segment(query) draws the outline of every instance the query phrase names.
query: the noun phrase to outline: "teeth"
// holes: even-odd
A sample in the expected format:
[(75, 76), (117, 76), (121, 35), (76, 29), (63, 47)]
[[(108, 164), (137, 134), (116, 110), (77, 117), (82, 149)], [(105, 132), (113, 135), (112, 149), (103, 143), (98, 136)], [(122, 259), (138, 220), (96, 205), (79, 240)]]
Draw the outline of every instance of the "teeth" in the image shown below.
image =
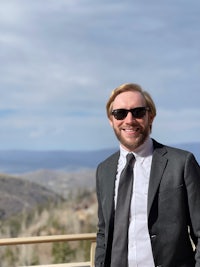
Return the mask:
[(138, 128), (134, 128), (136, 129), (130, 128), (132, 129), (124, 129), (126, 128), (122, 129), (127, 132), (131, 132), (129, 133), (134, 132), (136, 132), (140, 129)]
[(133, 130), (135, 129), (125, 129), (125, 131), (130, 132), (136, 132), (137, 130), (138, 129)]

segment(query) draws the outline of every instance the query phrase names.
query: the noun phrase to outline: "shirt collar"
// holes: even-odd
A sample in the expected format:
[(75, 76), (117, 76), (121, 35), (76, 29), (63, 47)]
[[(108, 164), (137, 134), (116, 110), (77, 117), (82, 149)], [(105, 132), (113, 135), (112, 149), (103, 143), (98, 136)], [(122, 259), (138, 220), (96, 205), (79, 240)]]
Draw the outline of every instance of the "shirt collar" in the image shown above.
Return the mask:
[(128, 151), (125, 149), (120, 145), (120, 156), (123, 156), (121, 157), (126, 158), (126, 155), (129, 153), (133, 153), (136, 159), (137, 161), (137, 159), (141, 159), (141, 160), (147, 157), (152, 155), (153, 151), (153, 142), (151, 138), (149, 136), (141, 146), (140, 146), (133, 152)]

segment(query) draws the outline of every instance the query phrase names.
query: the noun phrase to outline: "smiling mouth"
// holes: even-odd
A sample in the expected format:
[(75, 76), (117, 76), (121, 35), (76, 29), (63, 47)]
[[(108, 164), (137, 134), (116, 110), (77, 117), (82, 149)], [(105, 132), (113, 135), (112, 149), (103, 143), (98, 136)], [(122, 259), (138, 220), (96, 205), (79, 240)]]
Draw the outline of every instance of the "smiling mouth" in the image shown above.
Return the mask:
[(139, 127), (135, 128), (123, 128), (122, 130), (127, 133), (134, 134), (138, 132), (139, 132)]

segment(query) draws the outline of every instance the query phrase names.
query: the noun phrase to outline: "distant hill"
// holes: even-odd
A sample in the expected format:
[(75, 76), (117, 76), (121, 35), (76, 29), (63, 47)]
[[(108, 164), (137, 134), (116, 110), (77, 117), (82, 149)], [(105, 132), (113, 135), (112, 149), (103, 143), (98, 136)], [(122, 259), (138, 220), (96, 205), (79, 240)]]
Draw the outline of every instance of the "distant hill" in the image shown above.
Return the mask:
[(61, 170), (66, 172), (70, 171), (74, 171), (86, 168), (94, 169), (100, 161), (101, 161), (106, 157), (115, 151), (117, 149), (104, 149), (106, 150), (90, 151), (30, 151), (16, 150), (0, 151), (0, 173), (18, 174), (22, 173), (31, 172), (43, 169), (56, 170)]
[(93, 169), (84, 169), (77, 171), (67, 172), (56, 170), (40, 170), (22, 174), (19, 175), (20, 179), (24, 179), (26, 181), (28, 180), (43, 186), (67, 199), (70, 195), (70, 198), (79, 194), (82, 192), (90, 191), (91, 192), (95, 190), (95, 170)]
[(10, 216), (19, 214), (25, 211), (29, 211), (38, 205), (42, 206), (52, 202), (56, 203), (58, 201), (62, 198), (51, 191), (44, 187), (34, 183), (16, 178), (6, 175), (0, 175), (0, 220), (9, 218)]
[[(95, 169), (99, 163), (108, 156), (118, 150), (116, 148), (107, 149), (94, 151), (28, 151), (18, 150), (0, 151), (0, 173), (17, 174), (32, 172), (45, 169), (46, 170), (58, 170), (66, 172), (70, 172), (75, 171), (82, 169)], [(200, 162), (200, 143), (187, 143), (183, 144), (178, 144), (173, 146), (190, 151), (194, 154), (198, 162)]]

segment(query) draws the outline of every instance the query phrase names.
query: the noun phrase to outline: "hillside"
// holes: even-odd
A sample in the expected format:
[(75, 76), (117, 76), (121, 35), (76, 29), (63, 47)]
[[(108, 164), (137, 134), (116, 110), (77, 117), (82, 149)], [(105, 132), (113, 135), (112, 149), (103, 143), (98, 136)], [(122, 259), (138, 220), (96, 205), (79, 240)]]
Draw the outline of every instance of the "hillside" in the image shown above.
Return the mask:
[(81, 192), (86, 191), (94, 191), (95, 187), (95, 170), (93, 169), (85, 169), (79, 170), (72, 172), (67, 172), (56, 170), (49, 170), (43, 169), (45, 170), (39, 170), (34, 172), (26, 173), (20, 175), (20, 178), (25, 180), (26, 181), (30, 181), (39, 184), (60, 195), (66, 199), (69, 197), (75, 196)]
[[(0, 233), (2, 237), (38, 236), (40, 236), (81, 233), (95, 232), (97, 223), (97, 205), (95, 192), (85, 192), (79, 195), (75, 198), (67, 201), (59, 202), (58, 205), (51, 205), (39, 209), (35, 209), (30, 214), (24, 213), (9, 219), (5, 221), (1, 221)], [(77, 241), (75, 242), (66, 242), (35, 244), (23, 246), (9, 246), (1, 247), (0, 252), (0, 266), (4, 267), (13, 266), (11, 267), (58, 263), (82, 261), (88, 261), (90, 256), (90, 241)]]
[(26, 212), (32, 210), (34, 207), (46, 205), (50, 203), (57, 203), (62, 198), (54, 193), (56, 192), (51, 191), (45, 187), (27, 180), (27, 181), (17, 178), (13, 178), (12, 176), (4, 175), (0, 175), (0, 220), (4, 220), (14, 215), (19, 214), (25, 211)]

